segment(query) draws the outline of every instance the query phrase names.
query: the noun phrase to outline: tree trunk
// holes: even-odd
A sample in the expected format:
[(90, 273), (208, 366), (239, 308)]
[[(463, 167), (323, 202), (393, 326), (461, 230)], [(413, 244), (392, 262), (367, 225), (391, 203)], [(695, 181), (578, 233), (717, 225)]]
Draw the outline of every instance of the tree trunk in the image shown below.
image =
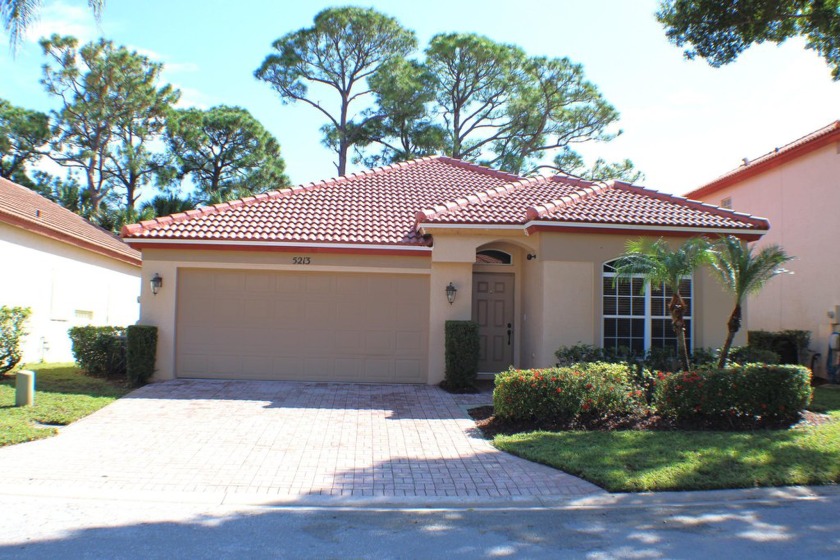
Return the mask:
[(736, 333), (740, 330), (742, 318), (742, 311), (740, 303), (737, 303), (731, 314), (727, 324), (728, 332), (724, 345), (721, 349), (718, 364), (718, 368), (724, 368), (728, 359), (728, 355), (732, 345)]
[(673, 328), (677, 338), (682, 367), (686, 371), (690, 369), (689, 355), (685, 335), (685, 324), (684, 317), (685, 305), (684, 301), (677, 291), (675, 291), (669, 303), (669, 310), (671, 315)]
[(347, 93), (342, 93), (342, 101), (340, 119), (340, 126), (338, 130), (339, 135), (338, 158), (337, 172), (339, 176), (344, 176), (346, 172), (347, 154), (349, 149), (348, 132), (347, 126), (348, 108), (349, 102)]

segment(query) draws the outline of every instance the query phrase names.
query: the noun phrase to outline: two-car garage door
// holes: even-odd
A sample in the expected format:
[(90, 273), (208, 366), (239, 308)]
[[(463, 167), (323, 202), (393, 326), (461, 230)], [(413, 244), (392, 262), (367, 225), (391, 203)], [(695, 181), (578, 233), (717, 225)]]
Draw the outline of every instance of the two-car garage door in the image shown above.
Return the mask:
[(426, 382), (429, 314), (429, 277), (421, 275), (181, 269), (178, 276), (176, 351), (177, 376), (190, 378), (263, 379), (323, 381), (422, 383)]

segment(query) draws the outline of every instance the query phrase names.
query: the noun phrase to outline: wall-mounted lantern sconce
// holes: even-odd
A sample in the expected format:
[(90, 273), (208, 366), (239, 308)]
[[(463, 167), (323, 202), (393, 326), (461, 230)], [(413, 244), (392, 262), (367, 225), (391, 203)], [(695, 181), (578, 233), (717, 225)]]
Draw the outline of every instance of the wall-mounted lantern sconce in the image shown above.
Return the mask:
[(529, 253), (529, 254), (526, 255), (527, 260), (533, 260), (537, 258), (537, 256), (538, 255)]
[(157, 294), (162, 286), (162, 277), (156, 272), (150, 281), (151, 290), (154, 295), (158, 295)]
[(451, 281), (445, 290), (447, 299), (451, 306), (453, 304), (457, 293), (457, 289)]

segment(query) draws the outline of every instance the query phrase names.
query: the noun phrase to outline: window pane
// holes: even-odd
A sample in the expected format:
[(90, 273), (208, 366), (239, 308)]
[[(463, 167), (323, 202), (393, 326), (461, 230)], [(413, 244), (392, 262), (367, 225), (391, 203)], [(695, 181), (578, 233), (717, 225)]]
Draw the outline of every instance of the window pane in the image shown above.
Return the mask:
[(632, 298), (626, 297), (619, 297), (617, 302), (618, 310), (617, 314), (626, 316), (631, 314), (631, 302)]
[(615, 297), (606, 296), (603, 303), (604, 307), (603, 311), (604, 315), (613, 315), (617, 314), (617, 303)]
[(602, 282), (603, 286), (603, 295), (613, 295), (617, 293), (617, 288), (613, 286), (613, 279), (608, 277), (604, 277)]
[(631, 337), (632, 333), (631, 326), (631, 320), (627, 319), (616, 319), (617, 329), (617, 336), (620, 338), (627, 338)]
[(633, 297), (632, 306), (632, 314), (636, 316), (645, 316), (645, 297)]
[(661, 298), (652, 297), (651, 302), (651, 316), (661, 316), (665, 313), (664, 302)]

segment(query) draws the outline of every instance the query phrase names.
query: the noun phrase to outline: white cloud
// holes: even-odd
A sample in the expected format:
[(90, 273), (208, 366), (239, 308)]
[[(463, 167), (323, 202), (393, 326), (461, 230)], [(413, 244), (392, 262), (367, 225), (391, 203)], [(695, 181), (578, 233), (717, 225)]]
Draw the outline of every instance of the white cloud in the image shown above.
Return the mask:
[(42, 8), (38, 20), (31, 24), (25, 34), (25, 41), (36, 43), (41, 37), (47, 37), (54, 34), (75, 36), (82, 44), (91, 41), (101, 34), (91, 9), (86, 4), (78, 3), (72, 5), (59, 1), (46, 3)]
[(155, 62), (164, 64), (164, 73), (170, 74), (179, 73), (193, 73), (199, 70), (198, 64), (191, 62), (175, 62), (171, 61), (169, 56), (150, 49), (129, 45), (127, 48)]
[(176, 83), (172, 83), (173, 87), (181, 91), (181, 96), (176, 106), (180, 108), (196, 108), (205, 110), (216, 104), (210, 96), (195, 88), (181, 86)]

